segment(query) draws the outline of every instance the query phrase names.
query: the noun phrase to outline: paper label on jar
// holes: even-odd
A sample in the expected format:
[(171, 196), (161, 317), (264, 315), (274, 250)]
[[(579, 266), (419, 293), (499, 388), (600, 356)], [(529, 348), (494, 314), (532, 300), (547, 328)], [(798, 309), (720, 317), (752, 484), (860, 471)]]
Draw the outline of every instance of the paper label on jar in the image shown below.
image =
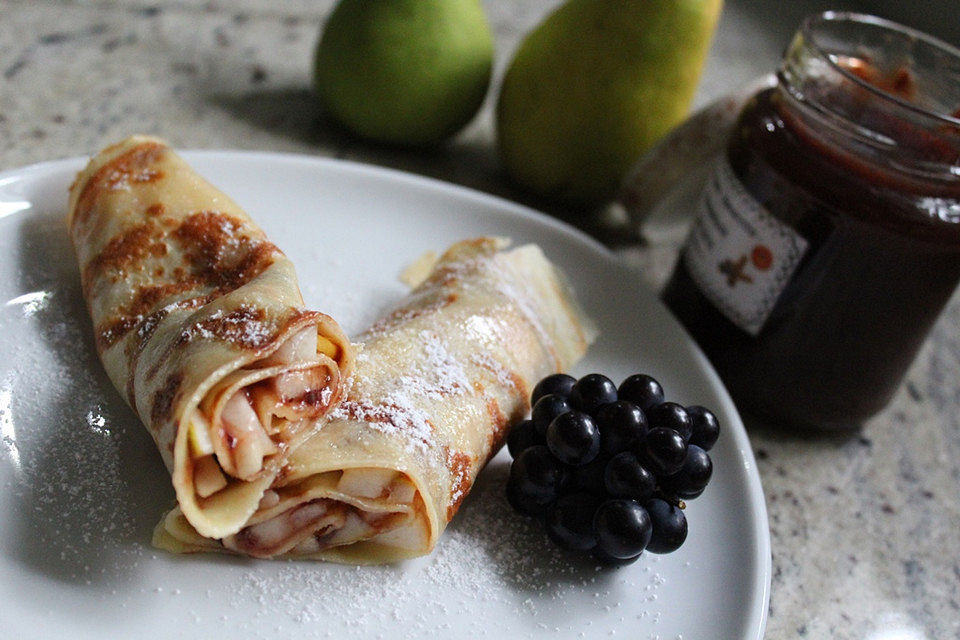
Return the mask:
[(807, 249), (809, 243), (790, 227), (779, 221), (748, 193), (734, 173), (727, 159), (723, 156), (708, 182), (700, 201), (696, 221), (685, 246), (683, 258), (688, 271), (703, 293), (729, 320), (751, 335), (758, 334)]

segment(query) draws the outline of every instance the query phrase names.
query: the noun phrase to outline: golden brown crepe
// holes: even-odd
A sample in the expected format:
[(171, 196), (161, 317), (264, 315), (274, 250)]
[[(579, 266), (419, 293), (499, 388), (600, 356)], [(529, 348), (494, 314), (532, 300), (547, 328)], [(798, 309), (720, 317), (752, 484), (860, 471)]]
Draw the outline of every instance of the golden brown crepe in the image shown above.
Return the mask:
[(509, 425), (521, 419), (529, 409), (529, 394), (535, 381), (548, 374), (570, 368), (583, 354), (593, 334), (558, 272), (534, 244), (503, 252), (501, 241), (487, 238), (459, 243), (446, 252), (406, 302), (363, 335), (351, 388), (328, 422), (298, 448), (264, 497), (259, 508), (239, 533), (216, 540), (198, 535), (176, 509), (155, 530), (154, 544), (175, 552), (226, 551), (260, 557), (303, 557), (361, 564), (382, 563), (428, 553), (463, 501), (481, 468), (501, 446)]
[(99, 152), (78, 175), (70, 190), (68, 227), (79, 261), (83, 291), (92, 319), (98, 353), (111, 380), (150, 431), (172, 476), (180, 509), (196, 531), (219, 538), (236, 533), (251, 516), (288, 456), (342, 396), (343, 386), (352, 366), (352, 347), (336, 323), (325, 314), (305, 309), (292, 263), (234, 202), (200, 177), (160, 139), (136, 135)]

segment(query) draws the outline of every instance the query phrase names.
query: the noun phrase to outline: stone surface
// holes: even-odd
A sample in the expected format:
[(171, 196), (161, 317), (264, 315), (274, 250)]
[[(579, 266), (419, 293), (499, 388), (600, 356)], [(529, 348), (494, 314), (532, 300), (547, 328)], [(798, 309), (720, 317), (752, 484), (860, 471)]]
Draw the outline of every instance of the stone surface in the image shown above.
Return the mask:
[[(661, 284), (675, 257), (675, 246), (646, 246), (613, 214), (605, 223), (592, 222), (533, 200), (507, 183), (498, 166), (493, 146), (492, 92), (481, 115), (449, 145), (429, 151), (413, 152), (367, 145), (333, 129), (317, 113), (309, 88), (310, 59), (319, 28), (332, 0), (270, 2), (266, 0), (210, 1), (188, 0), (64, 2), (51, 0), (0, 0), (0, 170), (68, 156), (86, 155), (127, 134), (142, 131), (164, 136), (179, 148), (220, 148), (286, 151), (352, 159), (436, 177), (520, 201), (572, 221), (609, 244), (653, 286)], [(960, 488), (960, 300), (955, 299), (934, 330), (890, 408), (854, 433), (828, 435), (783, 433), (757, 423), (748, 425), (768, 504), (773, 547), (773, 582), (767, 638), (950, 638), (960, 636), (960, 503), (956, 497)], [(696, 103), (700, 104), (773, 68), (792, 31), (804, 13), (829, 6), (820, 2), (770, 3), (759, 0), (729, 0)], [(498, 78), (523, 34), (557, 4), (556, 0), (485, 0), (496, 35)]]

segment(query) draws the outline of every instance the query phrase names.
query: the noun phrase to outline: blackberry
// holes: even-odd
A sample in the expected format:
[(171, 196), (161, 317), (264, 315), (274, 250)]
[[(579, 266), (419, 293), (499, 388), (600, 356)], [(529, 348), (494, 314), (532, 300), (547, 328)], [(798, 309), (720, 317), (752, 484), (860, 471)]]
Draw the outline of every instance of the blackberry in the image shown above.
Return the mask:
[(567, 550), (584, 551), (591, 551), (597, 544), (597, 534), (593, 525), (594, 517), (602, 500), (597, 496), (582, 492), (577, 492), (560, 497), (548, 510), (546, 520), (546, 529), (549, 536), (558, 546)]
[(646, 510), (651, 521), (652, 533), (646, 548), (650, 552), (660, 554), (669, 553), (679, 548), (687, 537), (688, 527), (686, 518), (682, 510), (678, 506), (661, 499), (655, 498), (650, 500), (645, 504)]
[(687, 445), (676, 431), (663, 427), (659, 427), (650, 430), (645, 441), (640, 447), (638, 456), (658, 477), (670, 475), (679, 471), (683, 464), (687, 454)]
[(609, 495), (614, 497), (629, 498), (642, 502), (652, 497), (657, 485), (657, 478), (649, 470), (642, 466), (636, 456), (629, 452), (623, 452), (613, 457), (606, 465), (604, 473), (604, 487)]
[(659, 381), (645, 374), (630, 375), (617, 388), (607, 376), (593, 372), (578, 379), (565, 374), (553, 374), (538, 382), (531, 395), (531, 417), (512, 428), (506, 444), (514, 459), (506, 489), (507, 499), (517, 512), (541, 519), (551, 540), (563, 549), (589, 554), (604, 565), (619, 566), (635, 562), (645, 550), (655, 553), (669, 553), (680, 547), (686, 539), (688, 528), (683, 501), (699, 497), (712, 477), (712, 462), (707, 452), (716, 443), (720, 429), (716, 415), (700, 405), (685, 406), (666, 400)]
[(508, 488), (513, 494), (511, 502), (515, 507), (520, 506), (518, 511), (530, 515), (541, 515), (549, 504), (556, 500), (567, 481), (569, 472), (566, 467), (552, 456), (547, 447), (538, 445), (528, 448), (515, 459), (511, 467)]
[(688, 448), (688, 452), (681, 469), (674, 474), (665, 477), (660, 480), (661, 490), (665, 493), (678, 498), (693, 499), (699, 496), (705, 489), (712, 475), (712, 462), (708, 454), (701, 447), (691, 444)]

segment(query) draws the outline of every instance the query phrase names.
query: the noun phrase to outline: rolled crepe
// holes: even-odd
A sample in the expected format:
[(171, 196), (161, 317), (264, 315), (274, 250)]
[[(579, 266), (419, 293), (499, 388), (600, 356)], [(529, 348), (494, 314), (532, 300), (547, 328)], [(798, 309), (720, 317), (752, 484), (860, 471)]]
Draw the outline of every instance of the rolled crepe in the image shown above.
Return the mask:
[(98, 353), (112, 382), (148, 428), (170, 473), (182, 514), (199, 533), (219, 538), (236, 533), (251, 516), (291, 452), (342, 397), (344, 382), (352, 366), (352, 348), (339, 326), (327, 315), (305, 309), (292, 263), (232, 200), (201, 178), (161, 140), (136, 135), (98, 153), (77, 177), (70, 190), (68, 225), (80, 266), (82, 288), (92, 320)]
[(534, 244), (504, 252), (500, 241), (487, 238), (459, 243), (446, 252), (405, 303), (364, 333), (351, 388), (328, 422), (295, 451), (254, 514), (239, 533), (216, 540), (199, 536), (175, 509), (156, 528), (153, 544), (174, 552), (225, 551), (258, 557), (302, 557), (357, 564), (384, 563), (428, 553), (466, 496), (480, 470), (502, 445), (509, 426), (527, 414), (531, 387), (544, 375), (570, 368), (583, 354), (594, 334), (557, 271)]

